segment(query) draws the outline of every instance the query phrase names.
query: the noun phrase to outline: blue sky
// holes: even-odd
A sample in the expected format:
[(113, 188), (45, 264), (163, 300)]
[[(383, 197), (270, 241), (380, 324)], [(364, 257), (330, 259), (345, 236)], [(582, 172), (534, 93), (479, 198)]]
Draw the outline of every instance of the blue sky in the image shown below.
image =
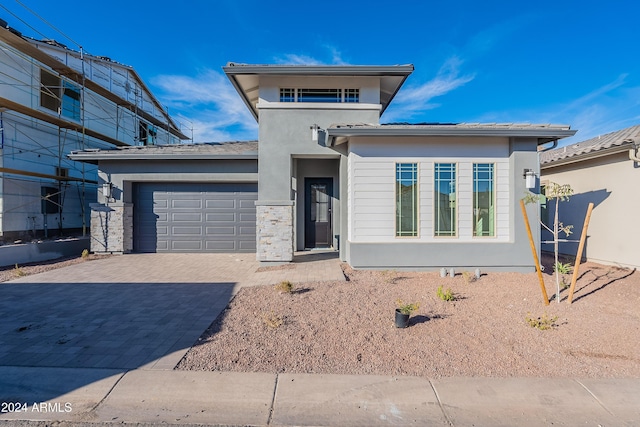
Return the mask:
[[(376, 65), (414, 64), (415, 70), (380, 121), (384, 122), (514, 122), (570, 124), (579, 133), (563, 143), (579, 141), (640, 123), (640, 27), (637, 23), (639, 3), (628, 1), (539, 1), (535, 2), (493, 1), (370, 1), (326, 0), (322, 2), (250, 0), (123, 1), (93, 2), (29, 0), (3, 0), (0, 16), (29, 37), (52, 38), (77, 49), (79, 43), (90, 54), (104, 56), (133, 67), (174, 117), (193, 130), (196, 142), (257, 139), (257, 124), (220, 69), (229, 61), (262, 64), (325, 64)], [(31, 10), (62, 32), (63, 36), (34, 15)]]

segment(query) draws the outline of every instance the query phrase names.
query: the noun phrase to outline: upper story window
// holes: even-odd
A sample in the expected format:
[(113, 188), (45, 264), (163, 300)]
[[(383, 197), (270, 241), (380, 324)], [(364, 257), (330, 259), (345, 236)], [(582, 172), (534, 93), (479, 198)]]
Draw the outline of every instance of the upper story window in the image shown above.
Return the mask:
[(72, 83), (66, 81), (62, 81), (59, 77), (45, 70), (41, 70), (40, 76), (41, 80), (40, 101), (40, 106), (53, 111), (62, 116), (78, 121), (80, 120), (80, 105), (81, 99), (80, 92), (80, 88)]
[(156, 145), (157, 133), (155, 126), (149, 125), (146, 123), (141, 121), (139, 124), (139, 140), (142, 145)]
[(344, 92), (344, 102), (347, 103), (358, 103), (359, 101), (359, 89), (345, 89)]
[(291, 88), (281, 88), (280, 91), (280, 102), (295, 102), (295, 89)]
[(333, 103), (337, 103), (341, 101), (341, 89), (298, 89), (298, 102), (314, 102)]
[(355, 103), (359, 102), (359, 89), (332, 89), (284, 88), (280, 88), (280, 102), (304, 102), (327, 103)]

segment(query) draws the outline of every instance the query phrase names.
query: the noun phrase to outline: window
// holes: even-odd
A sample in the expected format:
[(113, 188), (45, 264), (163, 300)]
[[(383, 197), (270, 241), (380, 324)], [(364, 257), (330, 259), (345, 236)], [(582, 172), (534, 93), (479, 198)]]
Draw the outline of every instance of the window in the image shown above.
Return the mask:
[(41, 214), (55, 214), (59, 212), (60, 202), (60, 190), (54, 187), (43, 186), (41, 189)]
[(79, 87), (67, 81), (63, 81), (57, 76), (42, 69), (40, 74), (41, 80), (40, 105), (43, 107), (53, 111), (62, 116), (78, 121), (80, 120), (80, 103), (81, 99)]
[(63, 84), (62, 106), (61, 111), (62, 116), (78, 121), (80, 121), (80, 91), (78, 87), (72, 84), (65, 81)]
[(456, 213), (457, 209), (456, 192), (456, 164), (452, 163), (435, 163), (435, 170), (434, 212), (435, 220), (435, 225), (434, 232), (435, 236), (456, 236)]
[(139, 142), (143, 145), (155, 145), (156, 143), (157, 131), (155, 127), (146, 123), (141, 121), (139, 124)]
[(355, 88), (345, 89), (316, 89), (302, 88), (298, 89), (292, 88), (280, 88), (280, 102), (306, 102), (329, 103), (359, 103), (359, 89)]
[(494, 164), (486, 163), (473, 163), (473, 205), (474, 225), (473, 236), (495, 236), (495, 203)]
[(280, 91), (280, 102), (295, 102), (295, 89), (291, 88), (281, 88)]
[(418, 236), (418, 198), (417, 163), (400, 163), (396, 165), (396, 237), (414, 237)]
[(61, 101), (60, 96), (60, 79), (56, 76), (42, 69), (40, 74), (41, 80), (41, 88), (40, 105), (43, 107), (58, 113), (60, 108)]
[(345, 89), (344, 94), (344, 102), (347, 103), (358, 103), (359, 101), (359, 89)]
[(69, 170), (68, 168), (60, 167), (55, 167), (55, 172), (56, 176), (65, 178), (69, 176)]
[(341, 102), (341, 89), (298, 89), (298, 102), (312, 102), (333, 103), (337, 103)]

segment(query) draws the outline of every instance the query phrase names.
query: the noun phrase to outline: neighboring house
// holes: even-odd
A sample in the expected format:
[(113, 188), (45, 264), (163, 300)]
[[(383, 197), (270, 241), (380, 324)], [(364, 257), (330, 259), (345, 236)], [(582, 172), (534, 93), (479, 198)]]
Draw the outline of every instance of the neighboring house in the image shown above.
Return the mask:
[(178, 143), (182, 139), (186, 139), (133, 69), (104, 57), (97, 57), (71, 50), (52, 40), (40, 41), (24, 37), (0, 19), (0, 240), (59, 234), (87, 229), (90, 209), (88, 202), (97, 199), (97, 168), (70, 160), (65, 156), (72, 150), (95, 149), (108, 149), (117, 146)]
[[(565, 224), (574, 225), (574, 233), (568, 238), (579, 240), (588, 205), (591, 201), (595, 205), (589, 223), (584, 256), (589, 260), (602, 263), (634, 268), (640, 268), (640, 250), (637, 245), (640, 240), (640, 228), (633, 219), (640, 210), (640, 124), (619, 131), (600, 136), (568, 146), (541, 153), (541, 183), (554, 182), (560, 184), (568, 184), (574, 189), (574, 194), (569, 201), (559, 203), (559, 218)], [(578, 243), (562, 243), (559, 251), (564, 254), (576, 256)], [(549, 204), (545, 220), (552, 225), (554, 206)], [(548, 234), (543, 234), (543, 239), (552, 240)], [(553, 250), (547, 245), (543, 245), (543, 250)]]
[(379, 119), (413, 69), (413, 65), (381, 66), (327, 66), (251, 65), (230, 63), (223, 69), (259, 124), (259, 142), (210, 144), (177, 149), (166, 147), (125, 148), (73, 153), (70, 158), (99, 165), (101, 180), (109, 180), (118, 191), (110, 200), (101, 199), (94, 212), (94, 221), (104, 225), (93, 228), (94, 250), (110, 252), (151, 251), (255, 251), (258, 260), (266, 262), (291, 262), (295, 250), (330, 248), (338, 250), (342, 259), (357, 268), (388, 268), (421, 269), (451, 267), (489, 270), (532, 271), (534, 265), (518, 202), (526, 192), (523, 174), (526, 169), (539, 173), (537, 147), (576, 133), (567, 126), (516, 124), (454, 124), (380, 125)]

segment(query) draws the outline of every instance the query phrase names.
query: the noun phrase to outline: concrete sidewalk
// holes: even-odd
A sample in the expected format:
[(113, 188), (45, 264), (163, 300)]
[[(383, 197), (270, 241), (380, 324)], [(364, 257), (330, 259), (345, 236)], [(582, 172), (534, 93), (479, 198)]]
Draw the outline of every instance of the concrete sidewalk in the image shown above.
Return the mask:
[[(45, 425), (60, 421), (62, 425), (107, 425), (136, 424), (248, 426), (546, 426), (636, 426), (640, 424), (640, 379), (615, 379), (457, 378), (434, 380), (412, 377), (288, 374), (138, 370), (127, 371), (88, 369), (0, 367), (0, 399), (6, 412), (0, 414), (0, 425)], [(26, 409), (16, 412), (12, 402), (26, 404)]]

